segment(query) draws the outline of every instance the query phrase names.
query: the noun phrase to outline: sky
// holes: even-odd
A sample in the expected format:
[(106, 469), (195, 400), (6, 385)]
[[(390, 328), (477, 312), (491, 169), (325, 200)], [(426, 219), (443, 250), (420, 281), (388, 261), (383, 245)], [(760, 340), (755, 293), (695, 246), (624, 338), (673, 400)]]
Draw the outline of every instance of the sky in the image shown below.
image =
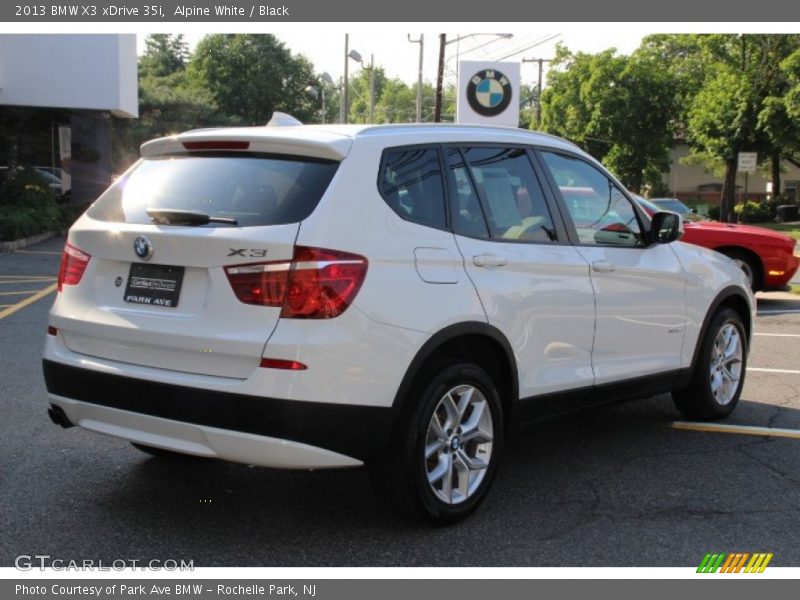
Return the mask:
[[(642, 37), (651, 32), (632, 26), (628, 29), (608, 29), (599, 23), (594, 26), (602, 30), (589, 33), (583, 28), (558, 29), (550, 25), (526, 24), (524, 29), (508, 29), (495, 31), (513, 34), (512, 38), (501, 38), (494, 33), (473, 34), (468, 30), (446, 34), (448, 40), (462, 39), (446, 45), (445, 82), (455, 82), (456, 64), (459, 59), (472, 60), (500, 60), (516, 61), (552, 57), (557, 43), (564, 43), (570, 50), (595, 53), (614, 46), (620, 53), (628, 54), (638, 47)], [(349, 34), (349, 48), (360, 53), (366, 65), (373, 54), (376, 65), (384, 68), (388, 77), (397, 77), (408, 83), (415, 82), (418, 74), (419, 44), (410, 43), (407, 38), (409, 33), (391, 24), (382, 24), (388, 28), (369, 32), (359, 31)], [(303, 54), (312, 61), (318, 73), (328, 72), (335, 81), (344, 74), (344, 32), (307, 31), (293, 28), (275, 34), (294, 53)], [(423, 80), (435, 82), (439, 47), (438, 31), (425, 31), (424, 35), (423, 64)], [(521, 75), (523, 84), (535, 84), (538, 79), (538, 65), (523, 62)], [(192, 49), (202, 37), (202, 33), (190, 31), (183, 34)], [(352, 75), (362, 67), (351, 59), (348, 72)], [(145, 33), (138, 35), (139, 52), (143, 52)], [(410, 32), (413, 39), (418, 40), (421, 34), (417, 32)]]

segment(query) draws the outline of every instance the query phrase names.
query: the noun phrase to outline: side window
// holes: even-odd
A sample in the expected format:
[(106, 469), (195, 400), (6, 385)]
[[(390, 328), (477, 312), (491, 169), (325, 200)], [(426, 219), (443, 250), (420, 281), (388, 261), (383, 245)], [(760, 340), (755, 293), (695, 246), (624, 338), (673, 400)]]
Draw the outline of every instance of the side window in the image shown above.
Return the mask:
[(435, 148), (418, 148), (409, 150), (398, 149), (385, 152), (380, 179), (380, 191), (384, 199), (395, 212), (404, 219), (424, 225), (440, 228), (446, 228), (446, 212), (441, 170), (438, 153)]
[(489, 147), (467, 148), (464, 153), (482, 202), (491, 239), (548, 243), (556, 241), (555, 229), (541, 187), (525, 150), (517, 148)]
[(465, 236), (485, 239), (489, 237), (486, 221), (476, 192), (473, 186), (466, 166), (463, 160), (461, 153), (458, 149), (449, 148), (445, 151), (450, 177), (450, 193), (453, 229), (456, 234)]
[(616, 186), (601, 172), (589, 164), (579, 159), (544, 151), (542, 154), (549, 169), (559, 188), (567, 209), (576, 228), (579, 240), (582, 244), (624, 246), (630, 247), (641, 246), (644, 242), (640, 225), (633, 207), (630, 202)]

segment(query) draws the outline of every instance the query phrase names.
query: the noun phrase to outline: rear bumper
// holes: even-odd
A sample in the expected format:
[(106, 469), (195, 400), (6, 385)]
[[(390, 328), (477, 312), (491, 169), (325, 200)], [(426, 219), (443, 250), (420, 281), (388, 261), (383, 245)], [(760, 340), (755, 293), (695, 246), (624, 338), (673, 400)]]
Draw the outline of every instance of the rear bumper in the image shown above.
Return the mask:
[(91, 430), (141, 443), (186, 453), (279, 468), (324, 468), (357, 466), (386, 449), (392, 430), (394, 411), (390, 408), (284, 400), (216, 391), (138, 379), (71, 366), (45, 359), (43, 363), (44, 376), (51, 401), (63, 409), (72, 423)]

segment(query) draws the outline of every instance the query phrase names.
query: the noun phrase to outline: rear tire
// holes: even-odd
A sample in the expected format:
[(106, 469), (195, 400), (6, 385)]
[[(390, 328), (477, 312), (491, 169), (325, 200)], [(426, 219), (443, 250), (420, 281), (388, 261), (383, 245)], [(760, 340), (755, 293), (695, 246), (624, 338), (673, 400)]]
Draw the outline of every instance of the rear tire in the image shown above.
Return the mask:
[(715, 314), (710, 323), (701, 345), (690, 383), (687, 388), (671, 392), (674, 402), (679, 411), (687, 418), (695, 420), (717, 420), (726, 417), (733, 412), (739, 400), (743, 385), (747, 359), (747, 337), (741, 317), (731, 308), (724, 308)]
[(485, 498), (494, 478), (502, 449), (504, 430), (502, 408), (496, 385), (483, 369), (473, 363), (459, 362), (436, 370), (412, 389), (410, 401), (416, 402), (401, 419), (389, 453), (370, 466), (373, 483), (377, 493), (405, 518), (442, 525), (458, 522), (471, 514)]

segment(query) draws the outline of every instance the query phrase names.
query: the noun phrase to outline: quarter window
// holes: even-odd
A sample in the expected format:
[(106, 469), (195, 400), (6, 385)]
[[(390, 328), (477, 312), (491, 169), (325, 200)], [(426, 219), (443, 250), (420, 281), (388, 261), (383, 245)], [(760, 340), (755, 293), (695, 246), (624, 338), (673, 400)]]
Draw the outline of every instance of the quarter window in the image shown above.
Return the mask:
[(542, 152), (543, 156), (558, 187), (576, 230), (580, 243), (594, 245), (626, 246), (630, 247), (644, 245), (642, 231), (635, 211), (631, 203), (613, 182), (593, 166), (579, 159), (549, 152)]
[(433, 148), (418, 148), (414, 149), (388, 151), (384, 157), (380, 182), (380, 190), (384, 199), (395, 212), (404, 219), (424, 225), (440, 228), (446, 228), (446, 213), (441, 169), (437, 150)]

